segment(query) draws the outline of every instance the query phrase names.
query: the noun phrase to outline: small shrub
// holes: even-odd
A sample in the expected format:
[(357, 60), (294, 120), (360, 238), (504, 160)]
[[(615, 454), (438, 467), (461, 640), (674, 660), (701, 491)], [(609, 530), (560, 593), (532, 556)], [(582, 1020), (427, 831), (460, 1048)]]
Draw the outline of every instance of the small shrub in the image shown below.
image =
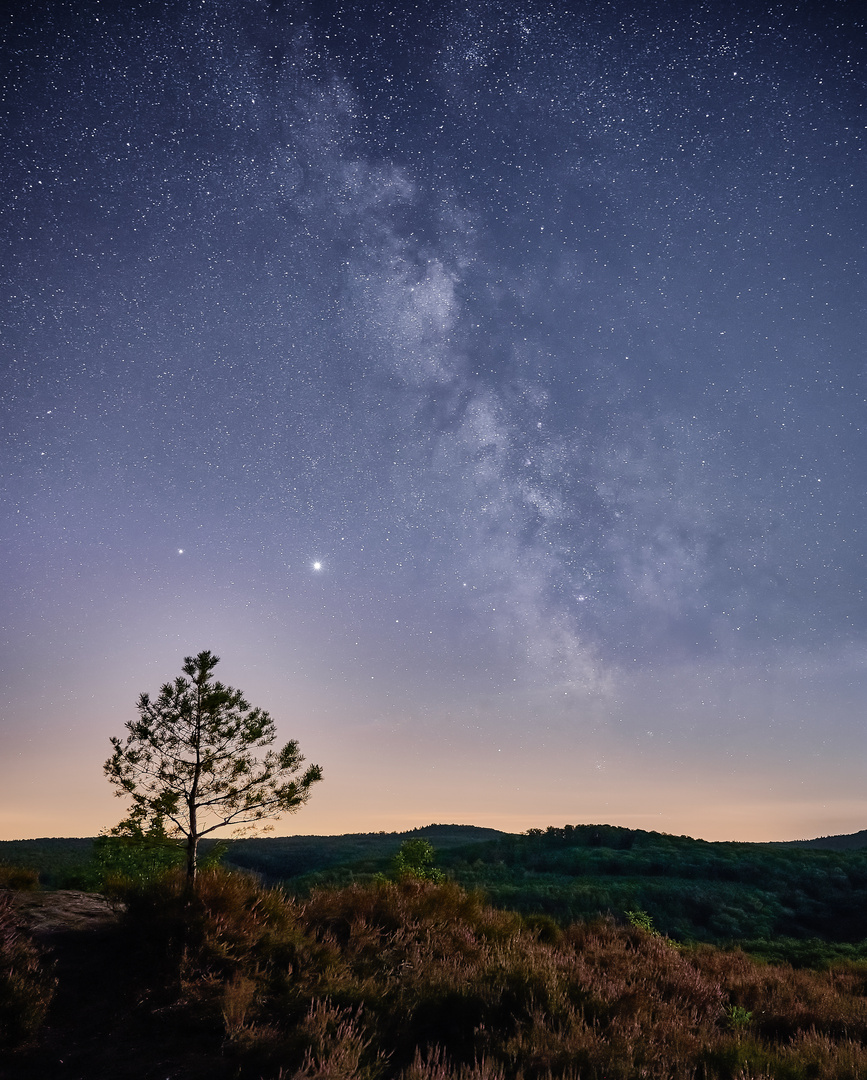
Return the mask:
[(372, 1039), (363, 1029), (360, 1012), (337, 1008), (327, 1001), (314, 1000), (299, 1028), (300, 1037), (307, 1045), (301, 1065), (292, 1080), (358, 1080), (362, 1077), (374, 1078), (381, 1074), (387, 1059), (385, 1054), (372, 1049)]
[(546, 915), (528, 915), (523, 917), (523, 925), (536, 936), (540, 942), (549, 945), (557, 945), (562, 938), (562, 929), (554, 919)]
[(158, 877), (168, 870), (183, 865), (185, 857), (183, 850), (162, 832), (144, 832), (140, 830), (136, 836), (119, 833), (102, 835), (96, 838), (93, 849), (93, 873), (97, 883), (115, 889), (122, 886), (123, 882), (141, 882)]
[(457, 1067), (451, 1062), (441, 1046), (435, 1046), (424, 1055), (419, 1048), (411, 1065), (401, 1073), (400, 1080), (504, 1080), (504, 1069), (485, 1059), (470, 1064)]
[(638, 909), (624, 912), (626, 917), (631, 926), (641, 930), (647, 934), (654, 937), (660, 937), (662, 936), (655, 927), (651, 916), (643, 910)]
[(752, 1020), (753, 1013), (738, 1005), (730, 1005), (726, 1007), (726, 1020), (728, 1025), (731, 1029), (736, 1031), (741, 1030), (749, 1026)]
[(398, 880), (412, 879), (442, 883), (445, 879), (443, 872), (435, 867), (436, 852), (434, 848), (428, 841), (421, 839), (412, 839), (404, 842), (394, 857), (392, 863), (393, 872)]
[(33, 891), (39, 888), (39, 875), (37, 871), (29, 867), (6, 864), (0, 864), (0, 889), (5, 889), (13, 891)]
[(179, 868), (142, 881), (128, 881), (116, 894), (125, 906), (124, 926), (154, 954), (168, 956), (192, 969), (229, 976), (245, 966), (256, 965), (294, 924), (294, 907), (279, 890), (266, 888), (246, 874), (215, 868), (199, 872), (195, 891), (190, 894), (184, 869)]

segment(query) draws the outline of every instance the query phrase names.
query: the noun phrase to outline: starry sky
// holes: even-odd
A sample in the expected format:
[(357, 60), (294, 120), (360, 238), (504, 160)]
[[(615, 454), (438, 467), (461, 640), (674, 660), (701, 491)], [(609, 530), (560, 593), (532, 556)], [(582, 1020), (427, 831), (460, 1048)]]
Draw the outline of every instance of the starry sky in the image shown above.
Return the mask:
[(519, 830), (551, 824), (602, 822), (717, 839), (774, 840), (856, 831), (867, 826), (865, 207), (864, 15), (855, 3), (600, 2), (175, 0), (37, 3), (4, 14), (0, 60), (2, 525), (1, 836), (93, 835), (124, 816), (101, 767), (140, 696), (179, 674), (185, 656), (210, 648), (222, 658), (217, 674), (275, 717), (281, 742), (293, 737), (326, 774), (302, 812), (278, 823), (277, 834), (395, 830), (444, 821)]

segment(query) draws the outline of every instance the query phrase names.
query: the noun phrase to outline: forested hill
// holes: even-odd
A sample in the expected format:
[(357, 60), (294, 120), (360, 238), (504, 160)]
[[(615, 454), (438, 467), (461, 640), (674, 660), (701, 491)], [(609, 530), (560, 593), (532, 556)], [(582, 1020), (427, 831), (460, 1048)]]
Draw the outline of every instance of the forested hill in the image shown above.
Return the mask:
[(272, 880), (289, 878), (342, 866), (351, 866), (357, 871), (383, 870), (405, 840), (424, 839), (440, 851), (503, 839), (512, 835), (494, 829), (463, 825), (432, 824), (403, 832), (358, 833), (327, 836), (257, 837), (230, 842), (225, 861), (234, 866), (256, 871)]
[(482, 888), (496, 905), (526, 913), (543, 913), (565, 922), (608, 912), (616, 916), (639, 909), (649, 914), (660, 931), (680, 940), (724, 941), (793, 938), (855, 943), (867, 940), (867, 848), (828, 850), (794, 844), (716, 842), (605, 825), (568, 825), (514, 835), (506, 834), (494, 840), (441, 853), (439, 864), (465, 886)]
[(798, 840), (787, 842), (792, 845), (828, 850), (838, 851), (855, 850), (867, 848), (867, 830), (863, 830), (853, 834), (821, 837), (809, 840)]
[[(256, 872), (265, 883), (280, 883), (291, 893), (308, 896), (314, 889), (377, 880), (392, 873), (392, 859), (405, 840), (426, 839), (435, 849), (437, 867), (465, 888), (482, 890), (496, 906), (534, 917), (546, 916), (562, 923), (608, 914), (623, 920), (628, 912), (645, 911), (659, 931), (681, 941), (760, 942), (762, 951), (777, 949), (781, 938), (801, 942), (797, 949), (787, 944), (787, 959), (813, 949), (812, 940), (867, 951), (867, 846), (862, 846), (867, 833), (786, 843), (710, 842), (693, 838), (606, 825), (564, 825), (514, 834), (469, 826), (433, 825), (405, 832), (257, 838), (229, 841), (223, 856), (225, 866)], [(0, 861), (37, 868), (45, 886), (99, 888), (99, 868), (91, 856), (93, 839), (0, 842)], [(213, 849), (205, 842), (203, 854)]]
[[(386, 866), (401, 844), (408, 839), (425, 839), (438, 850), (445, 851), (455, 847), (495, 840), (510, 835), (495, 829), (464, 825), (431, 824), (427, 826), (399, 832), (354, 833), (337, 835), (269, 836), (227, 841), (227, 863), (241, 868), (253, 870), (272, 880), (285, 879), (344, 865), (376, 867)], [(52, 838), (0, 841), (0, 864), (26, 865), (39, 871), (43, 884), (49, 887), (74, 886), (84, 883), (82, 877), (93, 853), (94, 838)], [(204, 854), (212, 849), (216, 841), (206, 840), (201, 844)]]

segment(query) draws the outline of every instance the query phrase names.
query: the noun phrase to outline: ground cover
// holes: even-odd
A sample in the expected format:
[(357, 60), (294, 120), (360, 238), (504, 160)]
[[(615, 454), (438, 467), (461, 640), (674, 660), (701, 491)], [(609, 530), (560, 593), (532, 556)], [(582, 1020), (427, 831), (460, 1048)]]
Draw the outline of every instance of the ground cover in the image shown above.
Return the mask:
[(35, 1043), (6, 1054), (5, 1075), (15, 1078), (111, 1075), (132, 1080), (169, 1076), (181, 1080), (209, 1077), (422, 1080), (573, 1077), (582, 1080), (757, 1080), (844, 1080), (867, 1076), (867, 964), (842, 961), (823, 971), (760, 962), (738, 950), (682, 946), (639, 926), (599, 918), (561, 927), (554, 920), (499, 910), (452, 882), (385, 881), (315, 891), (302, 900), (237, 873), (203, 872), (195, 900), (185, 894), (182, 876), (172, 875), (117, 891), (111, 919), (76, 927), (37, 930), (46, 968), (58, 982), (54, 1001)]

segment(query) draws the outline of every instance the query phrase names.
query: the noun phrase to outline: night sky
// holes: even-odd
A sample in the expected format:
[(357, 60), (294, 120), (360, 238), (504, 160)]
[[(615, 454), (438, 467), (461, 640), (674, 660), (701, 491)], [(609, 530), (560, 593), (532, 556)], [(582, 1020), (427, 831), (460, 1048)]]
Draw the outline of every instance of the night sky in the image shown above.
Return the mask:
[(3, 16), (0, 60), (3, 650), (0, 836), (93, 835), (125, 815), (101, 771), (139, 696), (180, 674), (184, 657), (208, 648), (222, 658), (217, 674), (275, 717), (281, 742), (293, 737), (326, 775), (304, 810), (278, 823), (277, 833), (340, 833), (455, 822), (519, 830), (551, 824), (602, 822), (717, 839), (791, 839), (867, 828), (865, 208), (864, 18), (857, 3), (536, 3), (220, 2), (66, 3), (31, 3)]

